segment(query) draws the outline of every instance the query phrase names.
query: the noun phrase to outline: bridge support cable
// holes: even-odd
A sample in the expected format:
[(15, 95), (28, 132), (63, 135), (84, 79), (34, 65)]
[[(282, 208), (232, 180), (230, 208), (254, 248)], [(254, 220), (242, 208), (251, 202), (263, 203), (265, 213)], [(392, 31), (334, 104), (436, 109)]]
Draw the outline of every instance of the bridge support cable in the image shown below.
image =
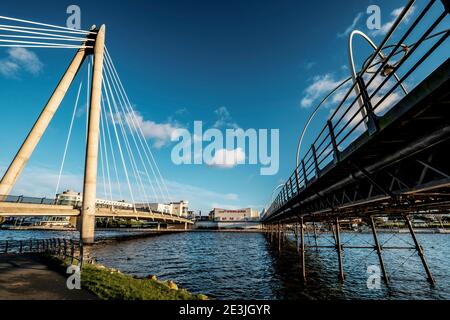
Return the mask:
[[(148, 177), (148, 172), (145, 165), (140, 149), (135, 137), (135, 131), (131, 127), (129, 119), (124, 109), (123, 103), (120, 99), (120, 95), (118, 94), (118, 90), (115, 82), (114, 81), (112, 73), (110, 67), (108, 63), (106, 63), (106, 75), (110, 80), (118, 101), (118, 105), (120, 106), (121, 110), (117, 110), (118, 115), (124, 118), (124, 120), (119, 122), (122, 122), (122, 127), (124, 127), (123, 122), (125, 122), (129, 130), (131, 136), (134, 143), (135, 148), (137, 151), (145, 172)], [(123, 128), (123, 133), (128, 144), (129, 151), (132, 156), (132, 165), (134, 166), (136, 173), (136, 177), (139, 184), (144, 197), (144, 201), (145, 201), (147, 205), (149, 210), (150, 210), (149, 198), (146, 191), (143, 181), (140, 174), (140, 171), (133, 153), (132, 152), (132, 147), (126, 135), (127, 134), (125, 128)]]
[(91, 93), (91, 83), (90, 85), (91, 77), (91, 65), (93, 65), (93, 63), (92, 56), (88, 63), (87, 74), (87, 78), (86, 97), (86, 109), (85, 126), (85, 130), (86, 146), (87, 144), (88, 139), (89, 119), (89, 109), (90, 101), (89, 101)]
[(127, 111), (131, 116), (132, 122), (138, 130), (137, 130), (140, 135), (138, 135), (140, 143), (144, 146), (143, 150), (155, 179), (162, 197), (167, 203), (170, 198), (169, 193), (167, 187), (151, 150), (148, 144), (142, 129), (140, 123), (137, 118), (136, 114), (126, 92), (119, 76), (113, 62), (108, 50), (106, 50), (106, 59), (110, 64), (121, 92), (122, 97), (126, 100), (125, 104)]
[[(139, 133), (137, 125), (133, 116), (129, 109), (120, 86), (118, 82), (117, 77), (113, 71), (112, 66), (108, 58), (106, 58), (108, 69), (113, 80), (114, 88), (119, 94), (121, 102), (121, 107), (126, 119), (126, 122), (133, 139), (137, 151), (146, 175), (150, 185), (153, 192), (154, 198), (157, 201), (159, 201), (159, 197), (157, 194), (148, 170), (147, 165), (151, 166), (150, 167), (156, 182), (157, 182), (157, 177), (155, 171), (151, 162), (147, 154), (143, 143)], [(162, 199), (166, 200), (163, 193), (161, 187), (160, 190)], [(141, 148), (144, 153), (146, 157), (147, 161), (145, 161), (141, 152)], [(138, 144), (135, 137), (135, 132), (137, 136), (140, 146)]]
[(93, 49), (93, 45), (95, 41), (96, 32), (93, 27), (91, 31), (79, 30), (26, 20), (8, 17), (4, 16), (0, 16), (0, 30), (3, 31), (0, 35), (0, 47), (41, 48), (66, 49)]
[(27, 24), (36, 25), (45, 27), (52, 28), (53, 31), (60, 30), (60, 32), (70, 33), (79, 34), (85, 34), (83, 35), (90, 34), (94, 34), (97, 32), (84, 30), (79, 30), (71, 28), (63, 27), (55, 25), (38, 22), (34, 21), (15, 18), (11, 17), (1, 16), (0, 17), (1, 20), (5, 20), (17, 22)]
[(119, 192), (120, 200), (124, 200), (123, 196), (119, 176), (115, 154), (113, 144), (113, 140), (111, 134), (109, 123), (109, 120), (113, 118), (107, 118), (107, 113), (104, 96), (102, 94), (102, 107), (103, 119), (105, 119), (105, 125), (108, 138), (109, 151), (111, 152), (111, 156), (114, 169), (115, 176), (118, 192)]
[[(115, 77), (118, 84), (123, 101), (126, 108), (129, 119), (138, 134), (138, 138), (140, 143), (143, 147), (144, 154), (147, 160), (147, 164), (149, 165), (160, 193), (162, 200), (168, 202), (169, 197), (164, 194), (162, 186), (167, 190), (167, 188), (155, 160), (147, 143), (146, 139), (140, 126), (130, 102), (116, 71), (114, 71), (114, 67), (110, 58), (109, 59), (107, 53), (107, 58), (114, 72)], [(158, 178), (156, 172), (160, 173)]]
[[(100, 163), (101, 171), (103, 186), (103, 197), (104, 199), (108, 199), (108, 195), (106, 187), (105, 164), (104, 148), (103, 147), (102, 134), (101, 127), (100, 130), (99, 145)], [(101, 116), (100, 114), (100, 118), (101, 120)]]
[[(22, 26), (8, 25), (0, 24), (0, 30), (5, 32), (18, 33), (18, 35), (12, 34), (5, 34), (1, 36), (12, 38), (31, 39), (36, 39), (47, 40), (64, 41), (79, 41), (77, 42), (87, 41), (87, 43), (93, 42), (93, 39), (85, 39), (87, 38), (51, 33), (55, 31), (48, 29), (43, 29), (23, 27)], [(44, 32), (36, 32), (38, 31), (46, 31)]]
[[(108, 153), (106, 135), (104, 122), (105, 122), (109, 121), (105, 117), (103, 96), (102, 94), (101, 109), (101, 115), (100, 119), (101, 123), (101, 130), (100, 132), (101, 136), (101, 140), (103, 147), (103, 152), (105, 156), (106, 167), (107, 177), (109, 189), (109, 199), (112, 203), (113, 197), (111, 179), (109, 160)], [(114, 209), (114, 206), (112, 206), (112, 209)]]
[(66, 144), (65, 144), (63, 157), (61, 162), (61, 166), (59, 170), (58, 179), (55, 190), (55, 197), (57, 196), (59, 191), (59, 187), (61, 183), (61, 179), (64, 169), (64, 165), (66, 161), (67, 152), (69, 148), (70, 138), (71, 140), (73, 127), (78, 108), (78, 103), (80, 98), (81, 90), (83, 86), (83, 82), (81, 80), (79, 88), (78, 86), (78, 91), (73, 110), (72, 117), (70, 122), (69, 131), (67, 135)]
[[(136, 124), (139, 124), (136, 114), (127, 94), (116, 68), (107, 48), (106, 48), (105, 52), (106, 52), (107, 59), (111, 65), (120, 87), (127, 102), (126, 104), (131, 112), (132, 117)], [(153, 153), (150, 148), (144, 134), (141, 126), (137, 125), (140, 134), (146, 148), (145, 148), (148, 152), (152, 161), (151, 161), (155, 167), (157, 173), (159, 177), (160, 182), (166, 194), (167, 198), (170, 198), (170, 195), (167, 186), (159, 168), (155, 160)], [(159, 182), (157, 186), (160, 186)]]
[(109, 117), (110, 115), (112, 125), (116, 140), (120, 156), (127, 184), (129, 192), (133, 204), (134, 210), (135, 208), (135, 204), (133, 192), (132, 190), (128, 172), (126, 165), (125, 158), (123, 153), (122, 148), (117, 129), (114, 114), (112, 110), (111, 103), (109, 96), (109, 92), (104, 81), (103, 83), (103, 87), (105, 94), (107, 104), (109, 111)]
[[(127, 151), (128, 157), (130, 160), (131, 168), (141, 197), (140, 201), (148, 203), (148, 198), (146, 194), (145, 189), (142, 182), (134, 155), (134, 154), (125, 129), (123, 116), (119, 109), (118, 104), (120, 105), (120, 101), (116, 101), (117, 93), (118, 92), (114, 92), (111, 86), (111, 82), (110, 75), (108, 71), (106, 65), (105, 79), (112, 98), (114, 108), (115, 112), (115, 118), (119, 125), (120, 131), (122, 134), (123, 141), (125, 142), (125, 147)], [(149, 203), (148, 206), (150, 208)]]
[(33, 152), (47, 128), (60, 105), (65, 95), (73, 81), (86, 57), (86, 53), (84, 49), (79, 49), (75, 55), (72, 61), (56, 88), (43, 110), (12, 162), (0, 182), (0, 195), (8, 195), (28, 162)]
[(83, 82), (80, 82), (74, 107), (68, 132), (63, 155), (59, 172), (57, 183), (55, 190), (55, 196), (58, 194), (62, 175), (64, 168), (65, 163), (68, 149), (70, 141), (73, 128), (74, 121), (77, 113), (77, 110)]

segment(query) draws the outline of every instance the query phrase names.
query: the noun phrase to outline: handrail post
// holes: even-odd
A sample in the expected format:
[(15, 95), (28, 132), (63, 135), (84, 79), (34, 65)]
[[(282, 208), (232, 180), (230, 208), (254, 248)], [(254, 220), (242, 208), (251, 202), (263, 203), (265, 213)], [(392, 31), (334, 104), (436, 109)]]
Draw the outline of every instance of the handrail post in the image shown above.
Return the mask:
[(295, 178), (296, 182), (297, 194), (300, 193), (300, 185), (299, 181), (298, 166), (295, 171)]
[(63, 239), (64, 246), (63, 250), (64, 248), (63, 252), (64, 256), (63, 254), (64, 263), (67, 257), (67, 240), (65, 239)]
[(305, 187), (306, 189), (308, 182), (306, 168), (304, 160), (301, 161), (302, 169), (304, 178), (305, 182), (304, 180)]
[(359, 75), (356, 79), (357, 82), (360, 90), (360, 92), (364, 106), (365, 112), (367, 116), (367, 126), (369, 135), (372, 135), (379, 131), (378, 121), (377, 117), (374, 112), (373, 109), (363, 78)]
[(318, 163), (317, 155), (315, 146), (314, 143), (311, 147), (313, 158), (315, 168), (316, 172), (316, 177), (319, 178), (320, 176), (320, 171)]
[(83, 241), (81, 240), (80, 239), (79, 246), (79, 254), (78, 265), (80, 268), (81, 269), (82, 267), (84, 255)]
[[(295, 196), (294, 195), (293, 189), (292, 176), (291, 176), (289, 180), (290, 184), (291, 192), (291, 197)], [(297, 192), (298, 194), (298, 189)]]
[(442, 3), (447, 13), (450, 14), (450, 2), (447, 0), (441, 0)]
[(340, 152), (338, 148), (334, 131), (333, 124), (331, 120), (328, 120), (327, 123), (329, 129), (330, 137), (332, 143), (333, 149), (334, 163), (336, 164), (340, 162)]
[(7, 254), (8, 252), (8, 244), (9, 246), (8, 240), (6, 240), (5, 245), (4, 253)]
[(70, 255), (71, 261), (70, 265), (73, 265), (74, 257), (74, 243), (72, 239), (70, 241), (71, 245), (71, 249), (70, 247), (71, 253)]

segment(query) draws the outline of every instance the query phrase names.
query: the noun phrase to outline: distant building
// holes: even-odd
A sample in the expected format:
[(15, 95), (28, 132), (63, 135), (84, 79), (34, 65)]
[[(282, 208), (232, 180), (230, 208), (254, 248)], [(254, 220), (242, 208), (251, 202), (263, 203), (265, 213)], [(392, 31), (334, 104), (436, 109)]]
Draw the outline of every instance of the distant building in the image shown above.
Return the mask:
[(156, 212), (168, 214), (183, 217), (187, 217), (189, 216), (189, 212), (188, 208), (189, 202), (187, 201), (182, 201), (184, 200), (177, 202), (172, 202), (168, 204), (156, 203), (142, 203), (136, 204), (136, 208), (146, 208), (150, 207), (151, 211)]
[[(57, 195), (57, 204), (62, 205), (82, 206), (83, 198), (82, 194), (74, 191), (67, 190), (62, 193)], [(113, 206), (119, 208), (133, 208), (133, 204), (122, 201), (114, 201), (101, 199), (97, 199), (96, 202), (97, 205), (102, 206), (112, 207)]]
[(235, 210), (229, 210), (225, 209), (215, 208), (210, 213), (210, 220), (216, 222), (252, 222), (259, 221), (260, 216), (258, 211), (250, 208)]

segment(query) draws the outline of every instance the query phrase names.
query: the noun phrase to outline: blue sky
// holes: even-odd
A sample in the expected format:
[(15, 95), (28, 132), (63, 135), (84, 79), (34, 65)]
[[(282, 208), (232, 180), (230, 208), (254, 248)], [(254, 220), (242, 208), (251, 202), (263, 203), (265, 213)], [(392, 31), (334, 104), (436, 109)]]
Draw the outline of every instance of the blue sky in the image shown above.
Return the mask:
[[(93, 24), (107, 24), (107, 44), (131, 99), (142, 119), (162, 173), (175, 200), (190, 200), (192, 209), (208, 211), (214, 207), (250, 207), (261, 208), (269, 202), (271, 191), (291, 174), (294, 168), (297, 139), (314, 103), (327, 93), (326, 89), (349, 75), (347, 49), (348, 30), (354, 27), (372, 35), (377, 44), (382, 40), (382, 32), (371, 34), (366, 27), (366, 10), (372, 1), (154, 1), (78, 1), (74, 2), (60, 1), (2, 1), (0, 7), (1, 15), (65, 26), (67, 5), (74, 4), (81, 6), (83, 28), (87, 29)], [(0, 167), (2, 173), (28, 132), (74, 53), (70, 50), (33, 49), (29, 60), (17, 62), (8, 49), (0, 48), (0, 90), (1, 126)], [(222, 129), (235, 126), (245, 129), (280, 129), (280, 170), (276, 176), (259, 176), (260, 167), (245, 165), (227, 169), (209, 166), (176, 166), (171, 162), (170, 155), (174, 143), (168, 141), (168, 132), (174, 128), (192, 129), (195, 120), (202, 120), (206, 128), (218, 126)], [(13, 193), (50, 197), (54, 190), (77, 88), (81, 80), (86, 79), (84, 67), (34, 154)], [(84, 156), (84, 116), (82, 107), (75, 124), (73, 141), (70, 148), (61, 186), (80, 190)], [(411, 86), (435, 69), (448, 55), (448, 41), (410, 81)], [(393, 13), (407, 1), (376, 1), (380, 7), (384, 26), (393, 20)], [(307, 139), (310, 144), (330, 113), (330, 106), (321, 112), (308, 133)], [(371, 52), (361, 40), (357, 56), (359, 63)], [(4, 71), (6, 62), (16, 62), (19, 66), (13, 73)], [(410, 19), (418, 12), (424, 1), (419, 1)], [(432, 11), (435, 17), (441, 7), (439, 1)], [(450, 26), (448, 18), (443, 25)]]

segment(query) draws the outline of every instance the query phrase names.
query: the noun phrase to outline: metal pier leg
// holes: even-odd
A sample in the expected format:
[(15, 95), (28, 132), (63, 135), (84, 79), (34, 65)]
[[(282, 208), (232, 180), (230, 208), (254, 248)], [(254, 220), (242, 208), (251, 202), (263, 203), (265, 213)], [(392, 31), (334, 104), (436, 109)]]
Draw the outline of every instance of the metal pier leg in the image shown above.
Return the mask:
[(340, 233), (339, 220), (340, 219), (336, 218), (335, 223), (335, 229), (336, 248), (338, 253), (339, 273), (339, 279), (340, 281), (344, 281), (345, 278), (343, 269), (342, 254), (342, 247), (340, 239)]
[(380, 264), (382, 271), (385, 283), (388, 284), (389, 284), (389, 280), (387, 272), (385, 268), (384, 260), (382, 254), (382, 248), (380, 244), (379, 243), (377, 234), (376, 229), (375, 223), (374, 222), (373, 217), (370, 217), (369, 221), (371, 226), (375, 244), (375, 248), (376, 248), (379, 259)]
[(407, 215), (404, 216), (407, 225), (412, 237), (415, 244), (416, 249), (421, 260), (427, 275), (427, 279), (433, 287), (435, 284), (435, 280), (430, 270), (427, 262), (425, 256), (424, 251), (422, 247), (419, 243), (416, 237), (411, 221)]
[(332, 233), (333, 237), (335, 243), (337, 243), (337, 241), (335, 231), (333, 227), (333, 225), (334, 224), (330, 223), (330, 229)]
[(278, 225), (278, 249), (280, 253), (281, 250), (281, 231), (279, 223)]
[(297, 252), (299, 252), (299, 231), (297, 222), (294, 226), (294, 233), (296, 245)]
[(303, 282), (306, 283), (306, 274), (305, 255), (305, 251), (304, 232), (304, 221), (302, 217), (301, 219), (300, 231), (301, 245), (301, 265)]
[(314, 236), (316, 251), (318, 251), (318, 242), (317, 238), (316, 225), (314, 219), (313, 222), (313, 226)]

